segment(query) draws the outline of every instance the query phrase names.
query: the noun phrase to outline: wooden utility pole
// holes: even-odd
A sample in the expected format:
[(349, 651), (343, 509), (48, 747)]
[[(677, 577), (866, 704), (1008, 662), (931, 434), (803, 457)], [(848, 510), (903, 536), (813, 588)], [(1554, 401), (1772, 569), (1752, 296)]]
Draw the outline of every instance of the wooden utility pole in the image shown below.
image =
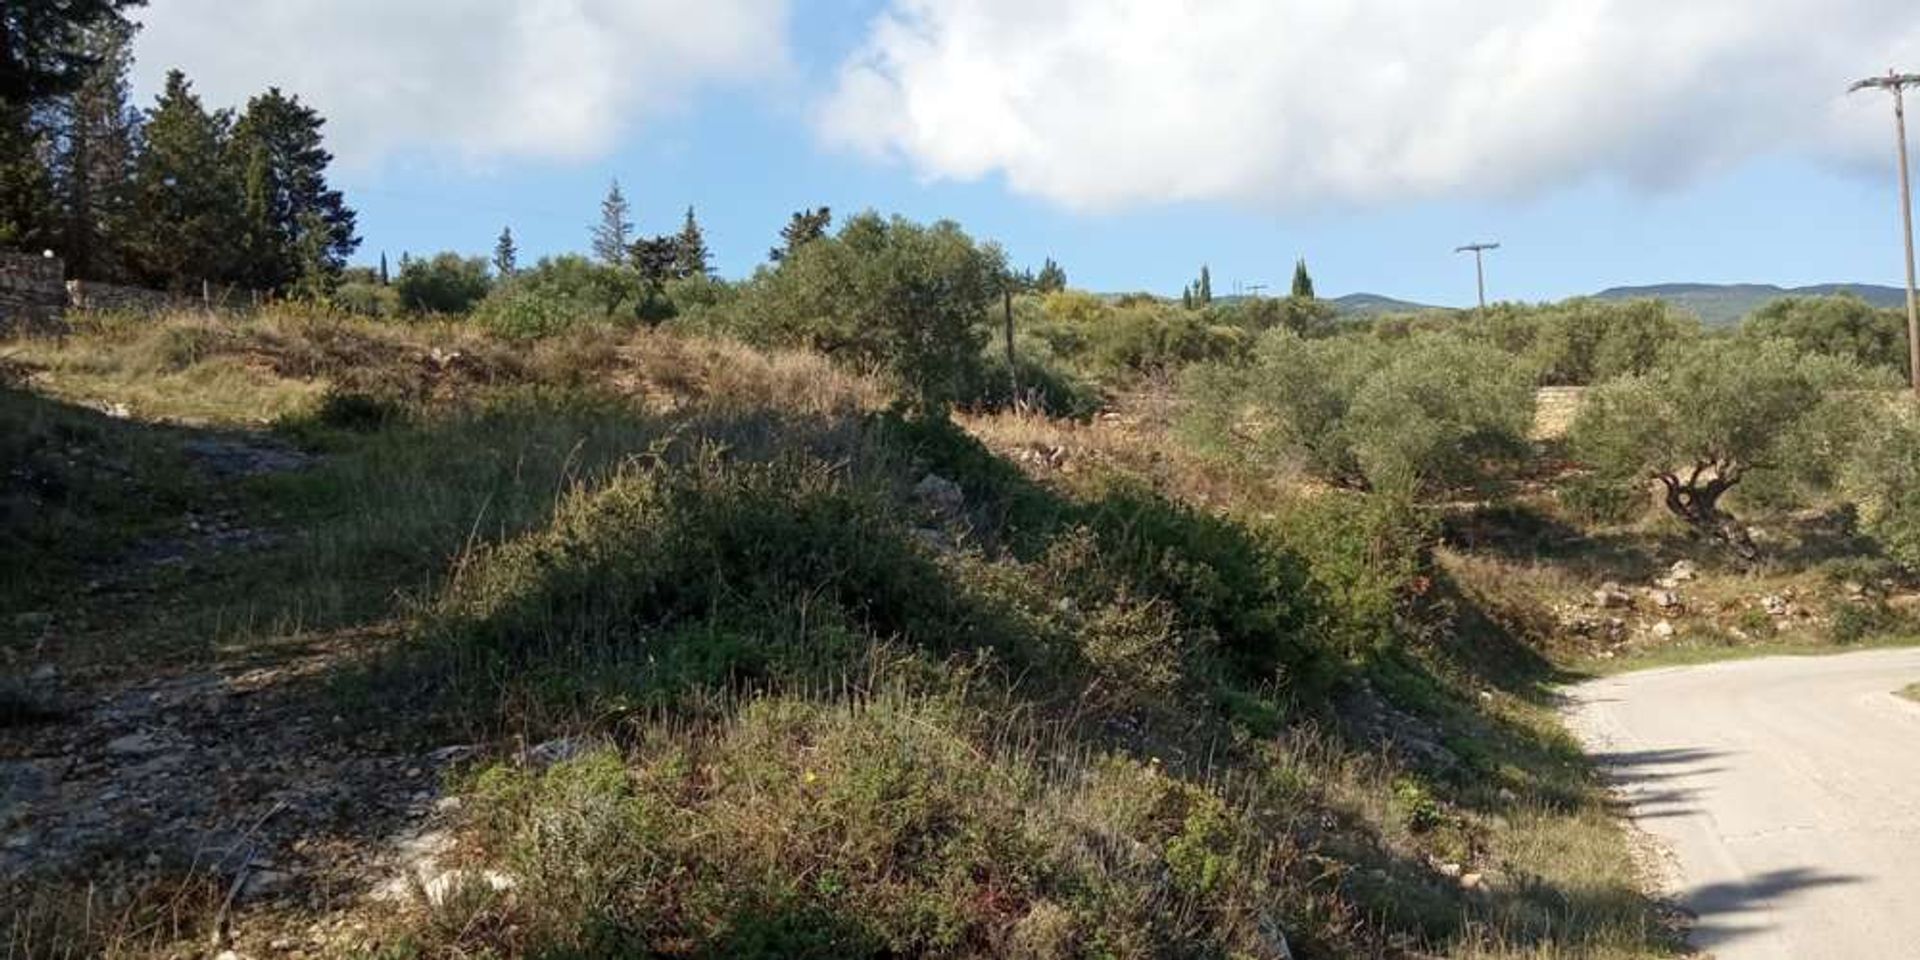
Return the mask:
[(1898, 152), (1900, 201), (1904, 233), (1910, 376), (1916, 398), (1920, 398), (1920, 297), (1916, 293), (1916, 274), (1912, 204), (1904, 106), (1904, 92), (1906, 88), (1920, 86), (1920, 74), (1901, 74), (1890, 69), (1886, 76), (1859, 81), (1849, 88), (1849, 93), (1867, 89), (1885, 89), (1893, 96)]
[(1458, 247), (1455, 252), (1460, 253), (1471, 252), (1475, 255), (1478, 290), (1479, 307), (1483, 310), (1487, 307), (1485, 276), (1484, 271), (1484, 253), (1500, 249), (1500, 243), (1477, 243)]

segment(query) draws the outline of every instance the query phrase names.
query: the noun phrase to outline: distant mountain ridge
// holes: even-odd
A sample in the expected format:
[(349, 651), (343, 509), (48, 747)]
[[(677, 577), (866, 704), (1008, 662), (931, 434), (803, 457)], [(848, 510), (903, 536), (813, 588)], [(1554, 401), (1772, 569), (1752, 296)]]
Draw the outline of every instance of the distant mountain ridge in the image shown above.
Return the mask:
[[(1728, 284), (1671, 283), (1650, 285), (1614, 287), (1591, 295), (1594, 299), (1613, 301), (1658, 299), (1693, 313), (1707, 326), (1735, 325), (1752, 312), (1773, 301), (1787, 297), (1829, 296), (1844, 292), (1851, 293), (1878, 307), (1904, 308), (1905, 292), (1900, 288), (1869, 284), (1822, 284), (1791, 288), (1764, 284)], [(1333, 299), (1332, 303), (1345, 315), (1367, 317), (1389, 314), (1456, 309), (1423, 304), (1370, 293), (1356, 293)]]
[(1694, 312), (1707, 326), (1733, 325), (1768, 303), (1786, 297), (1829, 296), (1847, 291), (1878, 307), (1905, 307), (1904, 289), (1870, 284), (1824, 284), (1793, 288), (1756, 284), (1707, 284), (1675, 283), (1643, 286), (1618, 287), (1600, 292), (1595, 297), (1602, 300), (1661, 299), (1674, 306)]

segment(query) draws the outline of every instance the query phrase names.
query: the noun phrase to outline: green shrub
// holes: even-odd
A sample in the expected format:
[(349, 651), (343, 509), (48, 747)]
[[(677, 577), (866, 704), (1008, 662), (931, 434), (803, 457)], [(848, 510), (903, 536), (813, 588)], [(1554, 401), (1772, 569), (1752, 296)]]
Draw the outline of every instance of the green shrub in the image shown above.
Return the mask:
[(508, 339), (531, 339), (553, 336), (574, 328), (596, 324), (637, 322), (649, 296), (641, 277), (631, 269), (605, 265), (572, 255), (545, 259), (495, 288), (474, 313), (475, 324)]
[(401, 310), (414, 314), (465, 315), (488, 294), (493, 285), (487, 261), (483, 258), (468, 258), (452, 252), (443, 252), (425, 260), (405, 259), (393, 283)]
[(394, 399), (356, 391), (335, 390), (328, 391), (313, 416), (314, 420), (323, 426), (360, 433), (370, 433), (384, 428), (400, 419), (404, 414), (404, 406)]
[(1844, 603), (1833, 611), (1832, 637), (1837, 644), (1854, 644), (1882, 637), (1914, 632), (1918, 626), (1910, 619), (1903, 616), (1882, 601), (1861, 603)]

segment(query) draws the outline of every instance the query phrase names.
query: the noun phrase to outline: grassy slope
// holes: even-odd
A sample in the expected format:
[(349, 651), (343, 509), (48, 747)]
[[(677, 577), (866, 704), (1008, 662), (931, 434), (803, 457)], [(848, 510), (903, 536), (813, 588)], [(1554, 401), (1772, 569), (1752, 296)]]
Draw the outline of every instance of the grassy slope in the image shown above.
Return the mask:
[[(183, 318), (149, 329), (107, 324), (66, 344), (9, 344), (7, 353), (37, 368), (29, 391), (0, 394), (56, 487), (8, 480), (10, 504), (58, 505), (58, 537), (26, 525), (38, 562), (7, 597), (9, 610), (52, 610), (60, 624), (13, 620), (7, 660), (24, 668), (49, 658), (102, 691), (164, 663), (216, 664), (326, 637), (349, 650), (306, 695), (419, 742), (486, 744), (462, 776), (464, 855), (519, 877), (515, 891), (371, 913), (377, 947), (391, 956), (650, 949), (672, 954), (1275, 955), (1281, 930), (1298, 956), (1393, 954), (1648, 956), (1675, 950), (1659, 910), (1642, 893), (1614, 813), (1553, 714), (1554, 663), (1583, 653), (1540, 627), (1536, 592), (1500, 589), (1501, 572), (1567, 559), (1496, 546), (1426, 559), (1397, 548), (1407, 519), (1363, 504), (1302, 499), (1272, 479), (1186, 458), (1152, 416), (1078, 424), (1002, 416), (966, 420), (967, 435), (904, 424), (884, 414), (885, 389), (804, 358), (657, 335), (593, 334), (519, 350), (447, 329), (405, 330), (278, 317), (241, 327)], [(90, 604), (83, 618), (63, 598), (216, 494), (246, 523), (288, 534), (245, 556), (206, 555), (191, 579)], [(262, 417), (320, 459), (303, 472), (212, 483), (179, 452), (193, 438), (248, 435)], [(512, 745), (564, 737), (585, 748), (549, 767), (521, 764)], [(266, 939), (290, 921), (271, 905), (240, 915), (240, 936)], [(930, 473), (959, 483), (960, 501), (916, 493)], [(209, 918), (189, 916), (168, 930), (199, 938)], [(45, 918), (12, 916), (11, 944)], [(118, 403), (132, 419), (102, 418), (86, 405)], [(93, 469), (131, 457), (155, 469)]]

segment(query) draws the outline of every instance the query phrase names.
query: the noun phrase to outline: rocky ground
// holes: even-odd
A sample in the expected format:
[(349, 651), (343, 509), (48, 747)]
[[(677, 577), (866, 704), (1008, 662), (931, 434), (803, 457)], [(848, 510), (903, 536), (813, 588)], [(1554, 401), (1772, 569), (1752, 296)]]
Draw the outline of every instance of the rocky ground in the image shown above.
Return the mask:
[[(271, 546), (298, 532), (254, 525), (236, 509), (216, 504), (183, 514), (168, 535), (143, 539), (90, 575), (73, 608), (15, 613), (10, 625), (49, 655), (8, 691), (16, 722), (0, 725), (0, 888), (9, 902), (51, 912), (71, 909), (79, 901), (107, 927), (152, 912), (155, 899), (194, 900), (196, 936), (242, 955), (327, 954), (353, 931), (288, 919), (333, 914), (376, 895), (392, 898), (443, 892), (448, 882), (434, 860), (446, 851), (431, 829), (448, 769), (474, 752), (461, 744), (424, 750), (350, 722), (320, 681), (378, 637), (346, 635), (167, 670), (62, 670), (53, 655), (63, 647), (107, 643), (167, 592), (171, 576)], [(187, 444), (186, 452), (212, 482), (306, 467), (308, 458), (273, 444), (211, 438)], [(32, 945), (9, 944), (33, 956)]]

